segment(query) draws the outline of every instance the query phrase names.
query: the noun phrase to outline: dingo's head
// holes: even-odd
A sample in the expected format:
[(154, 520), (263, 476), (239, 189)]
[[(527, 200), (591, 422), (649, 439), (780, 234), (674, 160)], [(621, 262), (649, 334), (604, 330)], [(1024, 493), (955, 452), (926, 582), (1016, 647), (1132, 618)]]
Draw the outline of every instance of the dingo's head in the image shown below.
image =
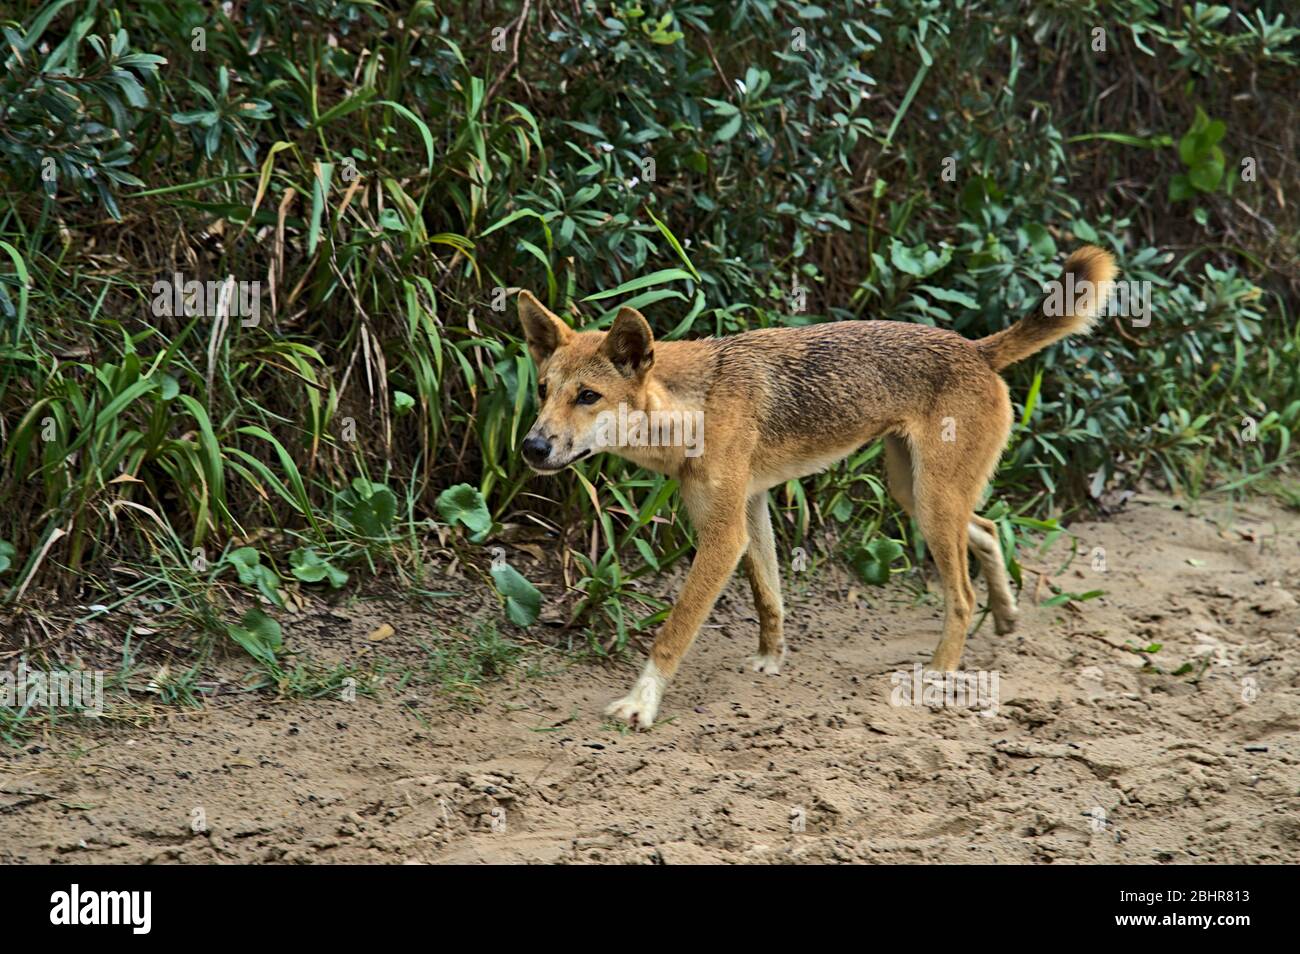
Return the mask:
[(540, 414), (522, 443), (522, 453), (527, 463), (539, 473), (551, 474), (591, 454), (608, 448), (598, 439), (598, 419), (602, 412), (615, 412), (622, 405), (629, 409), (644, 408), (646, 377), (654, 361), (652, 332), (646, 319), (636, 309), (622, 308), (608, 331), (574, 332), (557, 316), (548, 310), (527, 290), (518, 295), (518, 311), (528, 348), (536, 365)]

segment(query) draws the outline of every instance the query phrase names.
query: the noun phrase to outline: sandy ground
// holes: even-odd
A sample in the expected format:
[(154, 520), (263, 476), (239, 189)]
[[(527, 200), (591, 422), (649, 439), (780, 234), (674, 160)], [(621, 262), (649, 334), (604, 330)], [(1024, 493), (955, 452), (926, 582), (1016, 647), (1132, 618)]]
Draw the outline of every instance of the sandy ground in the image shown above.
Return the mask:
[[(1032, 605), (1037, 576), (1027, 573), (1019, 631), (999, 638), (988, 620), (967, 642), (966, 669), (999, 673), (996, 707), (891, 706), (892, 674), (927, 659), (939, 633), (940, 605), (898, 584), (864, 593), (830, 571), (796, 584), (788, 599), (790, 656), (780, 677), (752, 673), (744, 662), (757, 643), (757, 626), (742, 577), (733, 582), (665, 700), (660, 723), (647, 733), (622, 732), (599, 716), (604, 704), (627, 691), (640, 659), (604, 666), (548, 654), (550, 672), (488, 685), (472, 712), (433, 691), (394, 687), (374, 698), (283, 703), (263, 695), (221, 696), (201, 711), (176, 711), (137, 727), (116, 723), (56, 732), (0, 757), (0, 862), (578, 863), (819, 862), (1203, 863), (1300, 862), (1300, 517), (1260, 502), (1190, 515), (1165, 501), (1138, 498), (1110, 522), (1073, 525), (1085, 555), (1050, 581), (1071, 592), (1104, 589), (1105, 596), (1066, 607)], [(346, 655), (368, 651), (369, 610), (333, 610), (328, 624), (288, 626), (288, 644)], [(429, 631), (429, 620), (409, 611), (385, 645), (396, 653)], [(1056, 572), (1069, 549), (1060, 544), (1049, 555), (1025, 555), (1025, 563)], [(1105, 548), (1106, 571), (1093, 570), (1090, 553)], [(1163, 645), (1147, 659), (1130, 649)]]

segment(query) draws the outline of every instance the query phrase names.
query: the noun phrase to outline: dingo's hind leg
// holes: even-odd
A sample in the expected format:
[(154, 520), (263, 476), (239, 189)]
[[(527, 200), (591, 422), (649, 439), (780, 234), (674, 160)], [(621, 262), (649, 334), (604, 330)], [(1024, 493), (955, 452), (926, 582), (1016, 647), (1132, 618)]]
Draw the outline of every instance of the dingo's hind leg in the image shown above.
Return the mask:
[(999, 378), (991, 378), (991, 385), (981, 393), (973, 387), (946, 408), (937, 408), (929, 419), (910, 431), (914, 477), (915, 515), (942, 578), (945, 602), (943, 635), (931, 663), (937, 670), (955, 670), (959, 667), (975, 604), (975, 594), (969, 578), (967, 547), (973, 548), (990, 583), (990, 604), (1000, 631), (1013, 619), (1009, 588), (992, 523), (973, 514), (995, 467), (1010, 428), (1011, 408), (1006, 388)]
[(779, 674), (785, 651), (783, 632), (783, 605), (780, 586), (780, 573), (766, 492), (759, 492), (747, 500), (746, 513), (749, 542), (743, 563), (752, 591), (759, 619), (760, 633), (758, 654), (750, 661), (755, 671), (771, 674)]
[(971, 548), (978, 558), (989, 592), (989, 606), (994, 619), (995, 630), (999, 635), (1014, 632), (1018, 615), (1016, 601), (1011, 591), (1005, 562), (998, 538), (997, 526), (992, 521), (973, 513), (968, 528), (968, 537)]
[[(997, 634), (1005, 634), (1014, 631), (1018, 616), (1016, 601), (1012, 593), (996, 525), (984, 517), (972, 513), (967, 526), (967, 543), (978, 561), (989, 591), (989, 604)], [(884, 438), (887, 483), (891, 494), (905, 512), (912, 516), (916, 515), (913, 461), (905, 439), (893, 436)]]

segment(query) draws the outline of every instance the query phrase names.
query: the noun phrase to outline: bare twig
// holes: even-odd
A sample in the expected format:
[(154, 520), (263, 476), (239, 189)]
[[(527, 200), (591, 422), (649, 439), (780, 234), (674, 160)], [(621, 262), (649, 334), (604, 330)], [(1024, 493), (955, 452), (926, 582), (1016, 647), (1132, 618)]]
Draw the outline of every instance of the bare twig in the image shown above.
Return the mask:
[(484, 99), (484, 107), (492, 99), (494, 94), (510, 72), (516, 68), (519, 62), (519, 50), (523, 32), (523, 28), (531, 7), (531, 0), (525, 0), (520, 14), (513, 26), (514, 36), (512, 42), (512, 52), (511, 59), (499, 73), (488, 90)]

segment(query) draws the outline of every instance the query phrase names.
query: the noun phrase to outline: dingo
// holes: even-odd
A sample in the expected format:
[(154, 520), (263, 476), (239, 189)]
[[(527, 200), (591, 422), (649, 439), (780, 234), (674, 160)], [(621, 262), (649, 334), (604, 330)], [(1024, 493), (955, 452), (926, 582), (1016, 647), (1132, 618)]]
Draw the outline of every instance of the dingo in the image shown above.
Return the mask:
[[(945, 602), (943, 632), (930, 666), (943, 671), (958, 669), (975, 602), (965, 554), (969, 545), (982, 566), (997, 633), (1012, 631), (1017, 613), (994, 523), (973, 513), (1009, 436), (1013, 409), (1000, 370), (1093, 323), (1116, 275), (1114, 258), (1099, 248), (1085, 245), (1066, 260), (1062, 277), (1096, 294), (1067, 300), (1054, 317), (1040, 307), (1007, 329), (975, 341), (930, 326), (886, 321), (848, 321), (756, 330), (718, 339), (655, 343), (647, 320), (633, 308), (622, 308), (608, 331), (575, 332), (526, 290), (519, 294), (519, 316), (537, 373), (541, 413), (521, 445), (524, 458), (538, 473), (551, 474), (595, 452), (606, 450), (676, 479), (697, 534), (697, 551), (679, 598), (658, 634), (643, 673), (627, 696), (611, 704), (605, 712), (642, 729), (653, 725), (666, 686), (742, 556), (761, 620), (755, 671), (776, 675), (784, 657), (782, 597), (766, 492), (774, 486), (825, 469), (876, 437), (884, 439), (887, 484), (900, 506), (917, 520), (941, 576)], [(703, 453), (691, 457), (688, 447), (638, 441), (612, 446), (597, 438), (598, 422), (619, 407), (703, 422)]]

